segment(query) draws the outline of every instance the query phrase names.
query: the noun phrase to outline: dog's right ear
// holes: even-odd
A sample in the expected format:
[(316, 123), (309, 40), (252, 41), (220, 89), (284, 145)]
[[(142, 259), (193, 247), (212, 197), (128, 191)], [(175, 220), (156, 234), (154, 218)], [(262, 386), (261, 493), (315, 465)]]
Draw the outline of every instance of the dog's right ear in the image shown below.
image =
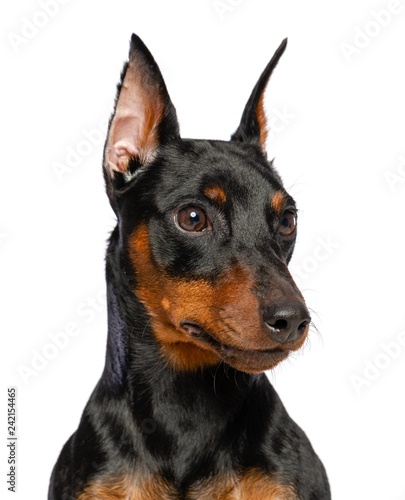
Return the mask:
[(159, 68), (152, 55), (139, 37), (133, 34), (130, 43), (129, 60), (124, 66), (121, 76), (121, 81), (118, 86), (115, 107), (110, 123), (104, 151), (104, 171), (107, 187), (107, 192), (113, 204), (114, 186), (121, 186), (130, 179), (138, 169), (152, 161), (160, 145), (179, 137), (179, 128), (175, 109), (171, 101)]

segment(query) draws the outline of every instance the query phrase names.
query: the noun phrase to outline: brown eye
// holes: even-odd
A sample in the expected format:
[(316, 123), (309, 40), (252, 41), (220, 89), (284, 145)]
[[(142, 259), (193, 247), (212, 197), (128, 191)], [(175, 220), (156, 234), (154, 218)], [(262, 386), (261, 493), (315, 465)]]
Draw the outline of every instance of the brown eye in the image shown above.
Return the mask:
[(282, 215), (280, 221), (279, 232), (281, 236), (291, 236), (296, 230), (297, 222), (296, 217), (296, 213), (290, 210), (286, 210)]
[(178, 226), (185, 231), (190, 232), (200, 232), (204, 231), (210, 227), (209, 220), (205, 211), (198, 207), (189, 206), (181, 209), (177, 212), (177, 216), (176, 218)]

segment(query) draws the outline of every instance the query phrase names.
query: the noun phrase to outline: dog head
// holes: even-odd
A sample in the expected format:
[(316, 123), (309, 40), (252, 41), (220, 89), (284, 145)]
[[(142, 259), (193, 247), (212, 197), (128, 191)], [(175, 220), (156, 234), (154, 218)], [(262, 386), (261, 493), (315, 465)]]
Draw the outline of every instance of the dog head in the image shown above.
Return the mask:
[(284, 39), (260, 77), (245, 107), (239, 126), (229, 141), (181, 139), (176, 113), (156, 62), (141, 40), (133, 34), (131, 41), (129, 59), (124, 67), (105, 146), (104, 171), (108, 196), (118, 219), (119, 247), (125, 274), (134, 276), (133, 293), (143, 304), (150, 318), (151, 331), (160, 347), (162, 355), (170, 365), (179, 370), (191, 370), (223, 362), (237, 369), (251, 373), (270, 369), (303, 344), (308, 331), (310, 319), (305, 303), (287, 268), (296, 238), (297, 219), (295, 202), (286, 191), (279, 176), (266, 156), (265, 147), (267, 131), (263, 100), (266, 85), (286, 46)]

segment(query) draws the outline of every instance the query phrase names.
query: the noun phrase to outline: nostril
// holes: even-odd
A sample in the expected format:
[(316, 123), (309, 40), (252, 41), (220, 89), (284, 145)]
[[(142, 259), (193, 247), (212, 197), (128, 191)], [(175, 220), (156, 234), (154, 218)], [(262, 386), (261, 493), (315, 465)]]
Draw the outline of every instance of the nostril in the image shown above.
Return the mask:
[(307, 327), (309, 325), (310, 321), (306, 320), (302, 322), (301, 322), (299, 326), (298, 327), (298, 331), (299, 333), (303, 333)]
[(273, 328), (277, 330), (283, 330), (288, 328), (288, 321), (284, 319), (274, 319), (266, 322), (269, 325)]

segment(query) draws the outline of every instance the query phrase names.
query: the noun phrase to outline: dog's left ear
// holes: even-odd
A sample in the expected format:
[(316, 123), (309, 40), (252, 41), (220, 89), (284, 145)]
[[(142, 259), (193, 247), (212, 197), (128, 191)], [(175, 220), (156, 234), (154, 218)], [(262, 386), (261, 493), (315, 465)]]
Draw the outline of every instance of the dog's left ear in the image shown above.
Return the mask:
[(287, 39), (284, 39), (261, 75), (246, 104), (239, 127), (231, 137), (232, 141), (252, 143), (260, 145), (264, 153), (266, 148), (267, 128), (267, 122), (264, 107), (264, 95), (266, 87), (271, 75), (279, 60), (284, 52), (287, 45)]
[(129, 58), (122, 71), (121, 82), (118, 86), (115, 108), (110, 124), (104, 152), (104, 169), (108, 193), (111, 199), (111, 185), (118, 176), (122, 180), (131, 179), (131, 174), (138, 168), (150, 162), (154, 157), (159, 146), (169, 141), (179, 137), (179, 128), (175, 109), (171, 101), (162, 76), (157, 64), (150, 52), (139, 37), (133, 33), (131, 38)]

